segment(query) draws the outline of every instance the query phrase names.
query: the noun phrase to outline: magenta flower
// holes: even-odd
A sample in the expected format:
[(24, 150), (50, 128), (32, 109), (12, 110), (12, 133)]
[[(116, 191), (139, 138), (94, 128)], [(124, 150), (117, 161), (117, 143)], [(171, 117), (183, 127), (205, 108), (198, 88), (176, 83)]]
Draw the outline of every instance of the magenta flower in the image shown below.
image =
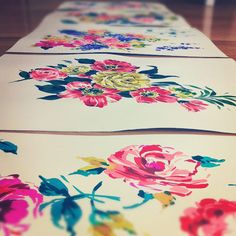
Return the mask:
[[(234, 218), (234, 222), (236, 215), (236, 201), (230, 201), (223, 199), (218, 200), (212, 199), (204, 199), (197, 203), (196, 202), (196, 207), (187, 208), (184, 212), (184, 216), (180, 217), (181, 226), (182, 230), (190, 236), (196, 236), (200, 235), (209, 236), (222, 236), (229, 232), (228, 230), (228, 226), (227, 221), (230, 216)], [(234, 234), (235, 236), (235, 231)]]
[(153, 192), (155, 193), (167, 191), (180, 196), (185, 196), (191, 194), (193, 188), (204, 188), (208, 186), (206, 178), (197, 178), (200, 163), (194, 160), (189, 156), (179, 151), (175, 151), (173, 148), (167, 147), (163, 147), (159, 145), (132, 145), (120, 150), (108, 158), (109, 166), (105, 171), (106, 174), (113, 178), (118, 178), (122, 179), (126, 182), (130, 183), (130, 185), (143, 190), (145, 189), (149, 192)]
[(167, 90), (163, 89), (159, 87), (150, 87), (148, 88), (142, 88), (132, 92), (130, 92), (130, 95), (135, 98), (135, 100), (139, 103), (154, 103), (159, 102), (172, 103), (177, 102), (177, 98), (173, 96), (171, 96), (171, 92)]
[(188, 111), (195, 112), (202, 111), (200, 110), (205, 110), (208, 106), (208, 105), (200, 101), (196, 100), (193, 100), (189, 101), (182, 101), (180, 102), (181, 106), (185, 107)]
[(109, 60), (106, 60), (102, 61), (97, 61), (90, 67), (94, 70), (101, 71), (108, 71), (125, 72), (135, 72), (137, 68), (131, 64), (123, 61)]
[(20, 180), (18, 175), (10, 175), (12, 176), (0, 177), (0, 230), (4, 233), (2, 234), (6, 236), (15, 235), (20, 235), (26, 231), (27, 231), (30, 225), (27, 221), (28, 216), (36, 218), (39, 214), (39, 205), (42, 203), (43, 199), (42, 195), (39, 193), (37, 188), (27, 183), (24, 183)]
[(98, 85), (91, 85), (90, 83), (86, 82), (72, 82), (66, 85), (66, 91), (58, 95), (62, 98), (77, 98), (81, 101), (86, 105), (88, 106), (92, 106), (102, 108), (108, 105), (108, 103), (111, 103), (119, 101), (122, 97), (118, 94), (116, 93), (120, 92), (114, 89), (110, 89), (104, 88)]
[(59, 79), (63, 79), (63, 78), (67, 77), (67, 74), (58, 70), (59, 69), (51, 68), (39, 68), (34, 70), (33, 70), (28, 74), (30, 74), (30, 78), (40, 81), (47, 81)]

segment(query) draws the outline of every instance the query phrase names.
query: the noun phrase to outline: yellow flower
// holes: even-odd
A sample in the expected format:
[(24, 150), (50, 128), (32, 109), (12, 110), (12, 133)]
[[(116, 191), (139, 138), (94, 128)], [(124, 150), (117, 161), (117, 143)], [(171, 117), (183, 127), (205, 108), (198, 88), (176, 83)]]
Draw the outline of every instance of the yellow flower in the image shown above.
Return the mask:
[(117, 72), (100, 72), (92, 76), (94, 82), (106, 88), (115, 89), (122, 91), (127, 91), (140, 89), (141, 88), (150, 87), (150, 80), (146, 75), (137, 73)]
[(68, 66), (62, 69), (61, 71), (70, 75), (76, 75), (83, 74), (89, 71), (90, 69), (89, 67), (85, 66), (69, 65)]
[(161, 204), (162, 202), (162, 206), (165, 207), (170, 206), (168, 205), (173, 205), (174, 203), (175, 198), (170, 194), (164, 193), (156, 193), (155, 195), (154, 193), (154, 198), (158, 200)]

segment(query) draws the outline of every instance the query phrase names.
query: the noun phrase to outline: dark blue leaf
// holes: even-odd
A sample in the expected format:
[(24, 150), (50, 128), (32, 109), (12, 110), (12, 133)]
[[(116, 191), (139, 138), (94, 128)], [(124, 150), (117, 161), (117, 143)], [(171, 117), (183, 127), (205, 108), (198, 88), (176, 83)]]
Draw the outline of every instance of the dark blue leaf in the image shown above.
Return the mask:
[(132, 98), (132, 97), (129, 92), (130, 91), (125, 91), (117, 93), (123, 97), (130, 98)]
[(139, 73), (144, 74), (153, 75), (158, 73), (158, 68), (155, 66), (149, 66), (153, 68), (149, 70), (140, 71)]
[(57, 85), (41, 85), (43, 86), (39, 85), (36, 85), (36, 86), (39, 90), (43, 92), (56, 94), (61, 92), (65, 91), (65, 87)]
[(100, 182), (94, 187), (92, 192), (95, 193), (102, 185), (102, 181)]
[(77, 175), (75, 174), (81, 175), (86, 177), (90, 175), (98, 175), (102, 173), (105, 169), (106, 168), (99, 167), (97, 168), (86, 170), (78, 170), (70, 174), (71, 175)]
[(18, 74), (23, 78), (25, 79), (23, 80), (27, 80), (31, 79), (30, 76), (30, 74), (29, 73), (25, 71), (22, 71)]
[(171, 77), (177, 77), (179, 76), (167, 75), (163, 75), (158, 74), (154, 75), (150, 75), (149, 78), (154, 79), (163, 79)]
[(51, 95), (49, 96), (41, 97), (38, 99), (47, 100), (57, 100), (61, 98), (56, 95)]
[(167, 81), (169, 82), (156, 82), (152, 83), (152, 85), (157, 86), (171, 86), (169, 85), (174, 86), (183, 87), (181, 85), (175, 82), (171, 82)]
[(90, 76), (96, 74), (98, 72), (95, 70), (91, 70), (87, 72), (86, 71), (85, 75)]
[(42, 181), (39, 188), (40, 193), (41, 193), (46, 196), (69, 196), (68, 189), (59, 179), (55, 178), (47, 179), (41, 176), (39, 176)]
[(67, 83), (74, 82), (76, 81), (83, 82), (91, 82), (91, 79), (76, 77), (67, 77), (63, 80)]
[(66, 85), (67, 83), (63, 80), (52, 80), (50, 81), (46, 81), (49, 83), (53, 85)]
[[(76, 234), (75, 230), (74, 229), (75, 225), (78, 223), (82, 216), (82, 211), (79, 205), (75, 202), (69, 198), (67, 198), (65, 199), (52, 204), (51, 211), (51, 215), (53, 223), (56, 227), (63, 229), (64, 228), (62, 225), (66, 224), (66, 229), (70, 234), (71, 236), (75, 236)], [(64, 222), (64, 224), (60, 224), (63, 222)]]
[(4, 151), (6, 153), (10, 153), (17, 154), (17, 149), (18, 149), (16, 145), (10, 142), (6, 141), (0, 141), (0, 150)]
[(85, 32), (78, 31), (76, 30), (60, 30), (59, 32), (63, 34), (71, 35), (76, 36), (81, 36), (85, 35)]
[(93, 59), (74, 59), (77, 60), (79, 63), (84, 64), (94, 64), (96, 61)]

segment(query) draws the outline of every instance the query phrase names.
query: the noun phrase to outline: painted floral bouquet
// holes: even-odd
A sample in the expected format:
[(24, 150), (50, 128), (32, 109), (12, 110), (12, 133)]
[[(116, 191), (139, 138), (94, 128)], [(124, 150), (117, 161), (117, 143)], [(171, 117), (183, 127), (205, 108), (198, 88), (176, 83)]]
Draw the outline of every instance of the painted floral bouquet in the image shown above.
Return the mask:
[(224, 105), (236, 106), (236, 97), (228, 94), (219, 95), (212, 89), (208, 87), (202, 88), (190, 85), (182, 85), (173, 81), (159, 81), (171, 77), (178, 77), (173, 75), (163, 75), (159, 74), (157, 66), (148, 66), (152, 68), (146, 70), (142, 70), (138, 67), (127, 62), (114, 60), (97, 61), (93, 59), (75, 59), (75, 62), (66, 60), (64, 64), (59, 64), (55, 66), (50, 66), (43, 68), (37, 68), (27, 72), (22, 70), (19, 74), (23, 79), (17, 81), (35, 80), (44, 84), (36, 86), (39, 90), (50, 95), (42, 97), (39, 99), (49, 100), (53, 100), (69, 98), (77, 99), (87, 106), (103, 108), (110, 103), (114, 103), (124, 99), (131, 99), (135, 102), (139, 103), (154, 104), (156, 103), (177, 104), (192, 112), (197, 112), (205, 109), (210, 105), (214, 105), (221, 109)]
[(113, 33), (109, 31), (103, 30), (92, 30), (94, 29), (86, 31), (68, 30), (62, 30), (58, 31), (63, 35), (59, 36), (47, 35), (41, 40), (33, 45), (35, 47), (39, 47), (42, 49), (46, 50), (57, 47), (61, 46), (66, 48), (75, 49), (73, 50), (79, 49), (83, 51), (96, 50), (106, 49), (110, 49), (131, 50), (137, 48), (143, 48), (149, 45), (150, 42), (155, 42), (163, 40), (167, 41), (153, 36), (140, 34), (133, 34), (129, 33), (123, 34)]

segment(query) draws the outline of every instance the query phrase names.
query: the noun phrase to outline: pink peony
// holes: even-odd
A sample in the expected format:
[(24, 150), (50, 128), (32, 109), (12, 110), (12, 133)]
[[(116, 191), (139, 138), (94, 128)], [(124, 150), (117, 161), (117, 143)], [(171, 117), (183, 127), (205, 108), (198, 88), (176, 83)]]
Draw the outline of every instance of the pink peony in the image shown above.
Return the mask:
[(222, 236), (226, 234), (228, 229), (227, 218), (230, 216), (236, 217), (236, 201), (230, 201), (223, 199), (218, 200), (212, 199), (203, 199), (194, 207), (189, 208), (184, 211), (184, 215), (180, 219), (181, 223), (181, 227), (183, 231), (188, 233), (189, 236), (199, 236), (201, 231), (203, 236)]
[(114, 89), (110, 89), (104, 88), (98, 85), (91, 85), (90, 83), (86, 82), (72, 82), (66, 85), (66, 91), (58, 95), (63, 98), (77, 98), (81, 100), (84, 104), (88, 106), (92, 106), (102, 108), (108, 105), (108, 103), (111, 103), (119, 101), (122, 97), (118, 94), (117, 93), (118, 91)]
[(130, 91), (131, 96), (135, 98), (135, 100), (139, 103), (154, 103), (159, 102), (172, 103), (177, 102), (177, 98), (173, 96), (171, 96), (171, 92), (167, 90), (157, 87), (150, 87), (148, 88), (142, 88), (138, 90), (131, 92)]
[(61, 79), (67, 77), (67, 74), (58, 70), (54, 68), (40, 68), (33, 70), (29, 73), (31, 78), (40, 81), (48, 81), (52, 80)]
[(145, 189), (154, 193), (167, 191), (180, 196), (185, 196), (191, 194), (193, 188), (204, 188), (208, 186), (207, 180), (205, 179), (197, 178), (199, 163), (183, 153), (175, 150), (169, 147), (163, 147), (159, 145), (132, 145), (121, 150), (110, 156), (108, 159), (110, 167), (104, 172), (113, 178), (120, 178), (129, 183), (133, 186), (138, 188)]
[(130, 18), (131, 23), (132, 22), (139, 23), (147, 24), (148, 23), (153, 23), (155, 20), (155, 18), (151, 17), (132, 17), (134, 18)]
[(185, 107), (188, 111), (194, 112), (198, 112), (199, 111), (204, 110), (206, 109), (208, 105), (200, 101), (196, 100), (193, 100), (189, 101), (182, 101), (180, 102), (181, 106)]
[(30, 225), (30, 224), (24, 221), (29, 216), (37, 217), (39, 213), (39, 205), (42, 203), (43, 199), (42, 195), (39, 193), (37, 188), (26, 183), (21, 182), (18, 175), (13, 175), (5, 177), (0, 177), (0, 228), (6, 236), (15, 235), (20, 235), (24, 232), (27, 231)]
[(97, 61), (90, 67), (94, 70), (101, 71), (109, 71), (126, 72), (135, 72), (137, 68), (131, 64), (123, 61), (109, 60), (106, 60), (102, 61)]

